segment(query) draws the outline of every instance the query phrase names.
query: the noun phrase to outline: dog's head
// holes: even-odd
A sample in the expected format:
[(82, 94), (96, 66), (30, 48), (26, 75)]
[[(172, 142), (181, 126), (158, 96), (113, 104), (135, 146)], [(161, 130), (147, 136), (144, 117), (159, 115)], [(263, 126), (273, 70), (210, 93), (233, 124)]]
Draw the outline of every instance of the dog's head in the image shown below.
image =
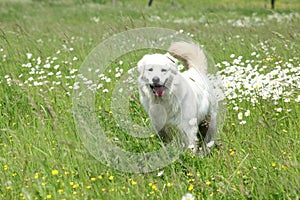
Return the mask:
[(138, 67), (137, 65), (138, 70), (140, 73), (139, 79), (141, 80), (151, 88), (155, 96), (160, 97), (164, 96), (165, 92), (168, 88), (166, 87), (169, 80), (170, 82), (171, 80), (173, 75), (178, 73), (177, 65), (177, 61), (174, 57), (167, 53), (168, 54), (159, 54), (145, 55), (138, 63)]

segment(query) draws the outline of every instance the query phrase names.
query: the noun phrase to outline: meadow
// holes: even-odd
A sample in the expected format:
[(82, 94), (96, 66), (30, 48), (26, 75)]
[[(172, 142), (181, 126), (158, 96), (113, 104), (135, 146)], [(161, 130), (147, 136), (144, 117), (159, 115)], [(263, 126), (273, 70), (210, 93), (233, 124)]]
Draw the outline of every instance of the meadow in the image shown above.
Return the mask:
[[(269, 1), (256, 0), (196, 1), (189, 0), (175, 1), (154, 1), (151, 8), (146, 6), (148, 1), (128, 0), (116, 0), (116, 5), (111, 5), (111, 1), (99, 0), (33, 0), (15, 1), (0, 0), (0, 199), (164, 199), (300, 199), (300, 107), (300, 3), (296, 0), (276, 1), (275, 10), (270, 10)], [(85, 145), (74, 121), (72, 94), (77, 88), (76, 79), (80, 73), (80, 67), (91, 51), (100, 43), (114, 35), (124, 31), (144, 27), (157, 27), (173, 29), (202, 45), (213, 60), (223, 83), (226, 100), (226, 112), (220, 113), (225, 116), (220, 143), (207, 157), (200, 158), (187, 151), (181, 154), (177, 160), (166, 166), (155, 171), (146, 173), (132, 173), (119, 171), (100, 161), (90, 154)], [(97, 97), (94, 109), (101, 125), (109, 132), (108, 137), (109, 141), (132, 152), (142, 152), (160, 148), (156, 136), (152, 134), (148, 139), (129, 137), (123, 129), (116, 124), (111, 104), (111, 96), (116, 82), (132, 68), (146, 51), (139, 51), (124, 55), (113, 62), (108, 70), (98, 76), (101, 84), (97, 86)], [(151, 125), (149, 120), (138, 103), (138, 96), (134, 96), (129, 99), (131, 117), (139, 124)]]

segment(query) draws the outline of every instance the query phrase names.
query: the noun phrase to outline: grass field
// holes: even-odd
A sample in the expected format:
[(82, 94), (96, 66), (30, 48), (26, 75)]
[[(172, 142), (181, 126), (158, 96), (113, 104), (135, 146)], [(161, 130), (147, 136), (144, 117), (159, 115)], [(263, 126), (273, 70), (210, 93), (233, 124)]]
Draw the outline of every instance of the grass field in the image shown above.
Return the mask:
[[(75, 0), (61, 1), (50, 0), (18, 1), (0, 1), (0, 199), (176, 199), (300, 199), (300, 193), (300, 107), (300, 2), (296, 0), (276, 1), (276, 10), (269, 10), (269, 1), (256, 0), (196, 1), (189, 0), (175, 1), (154, 1), (152, 8), (147, 7), (147, 1), (129, 0), (117, 0), (113, 7), (110, 1)], [(227, 102), (226, 117), (222, 131), (220, 145), (214, 149), (211, 155), (204, 158), (195, 157), (188, 151), (182, 154), (179, 159), (164, 168), (148, 173), (127, 173), (116, 170), (95, 159), (86, 149), (75, 127), (72, 109), (72, 95), (75, 79), (82, 63), (90, 52), (101, 42), (119, 32), (142, 27), (159, 27), (173, 29), (189, 36), (204, 47), (220, 70)], [(98, 89), (98, 97), (95, 107), (100, 122), (110, 133), (110, 139), (118, 145), (123, 145), (131, 151), (140, 152), (146, 149), (157, 148), (157, 137), (153, 136), (148, 140), (138, 141), (138, 139), (128, 137), (113, 120), (110, 99), (114, 84), (129, 69), (134, 67), (144, 52), (136, 52), (121, 57), (110, 66), (111, 71), (106, 71), (103, 79), (103, 83)], [(137, 120), (149, 122), (140, 107), (134, 105), (130, 111), (132, 117)]]

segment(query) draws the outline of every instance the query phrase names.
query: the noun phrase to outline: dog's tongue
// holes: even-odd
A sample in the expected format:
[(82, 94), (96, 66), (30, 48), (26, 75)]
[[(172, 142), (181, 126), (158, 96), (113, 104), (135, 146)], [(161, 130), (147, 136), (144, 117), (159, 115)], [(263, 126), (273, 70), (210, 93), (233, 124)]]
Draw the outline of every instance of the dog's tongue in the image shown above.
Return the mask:
[(160, 97), (164, 95), (164, 86), (156, 86), (158, 87), (154, 87), (155, 95)]

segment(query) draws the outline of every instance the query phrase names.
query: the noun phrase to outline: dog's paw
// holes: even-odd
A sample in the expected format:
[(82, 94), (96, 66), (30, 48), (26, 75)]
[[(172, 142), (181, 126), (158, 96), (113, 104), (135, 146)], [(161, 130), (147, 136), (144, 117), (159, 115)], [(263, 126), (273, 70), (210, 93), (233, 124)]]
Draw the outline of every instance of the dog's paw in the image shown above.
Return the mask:
[(197, 145), (191, 144), (189, 146), (188, 144), (188, 149), (192, 150), (190, 151), (193, 152), (194, 154), (198, 154), (197, 153), (199, 150)]
[(215, 142), (213, 141), (211, 141), (206, 144), (206, 145), (208, 148), (212, 148), (214, 146)]
[(212, 149), (215, 145), (215, 141), (211, 140), (213, 141), (211, 141), (205, 144), (202, 144), (202, 146), (197, 153), (197, 156), (201, 158), (203, 158), (210, 154)]

